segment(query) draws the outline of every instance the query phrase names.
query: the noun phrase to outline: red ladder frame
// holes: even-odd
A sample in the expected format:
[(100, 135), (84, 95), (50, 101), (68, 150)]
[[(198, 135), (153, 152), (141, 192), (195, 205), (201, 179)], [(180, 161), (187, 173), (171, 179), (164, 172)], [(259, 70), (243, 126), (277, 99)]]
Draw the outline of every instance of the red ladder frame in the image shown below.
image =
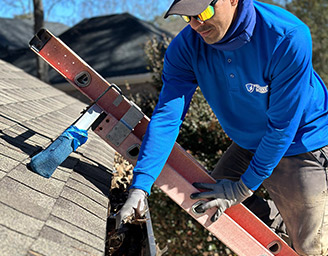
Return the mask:
[[(198, 191), (191, 183), (196, 182), (216, 182), (197, 161), (180, 146), (176, 143), (163, 170), (155, 183), (164, 192), (194, 218), (220, 240), (231, 248), (237, 255), (254, 256), (267, 256), (271, 255), (286, 256), (297, 256), (296, 252), (292, 249), (244, 206), (240, 204), (230, 208), (213, 224), (210, 220), (216, 209), (207, 210), (204, 214), (198, 214), (193, 210), (196, 201), (189, 198), (190, 194)], [(122, 95), (117, 87), (110, 84), (103, 78), (58, 38), (51, 34), (48, 30), (41, 29), (30, 42), (31, 49), (41, 57), (62, 75), (71, 84), (93, 101), (107, 113), (106, 117), (94, 131), (117, 151), (128, 159), (132, 164), (136, 164), (136, 155), (130, 152), (137, 152), (148, 124), (149, 120), (140, 110), (141, 116), (135, 120), (128, 119), (134, 124), (128, 133), (123, 135), (122, 141), (114, 141), (108, 136), (118, 128), (118, 124), (122, 123), (126, 113), (133, 109), (132, 113), (138, 111), (136, 106)]]

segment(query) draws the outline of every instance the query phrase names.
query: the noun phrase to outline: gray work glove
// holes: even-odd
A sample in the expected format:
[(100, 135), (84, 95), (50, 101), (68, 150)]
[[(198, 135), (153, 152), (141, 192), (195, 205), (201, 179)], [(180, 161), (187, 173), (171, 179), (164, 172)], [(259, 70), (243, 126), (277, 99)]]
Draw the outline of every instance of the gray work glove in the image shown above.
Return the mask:
[(116, 216), (116, 229), (118, 229), (121, 225), (122, 224), (126, 223), (127, 219), (132, 218), (137, 210), (140, 214), (144, 214), (146, 211), (146, 207), (147, 207), (145, 202), (147, 194), (146, 192), (140, 189), (131, 189), (129, 192), (128, 198), (123, 206)]
[(209, 190), (209, 191), (194, 193), (190, 195), (191, 199), (213, 199), (202, 203), (197, 207), (197, 211), (201, 212), (205, 212), (206, 210), (214, 207), (218, 208), (217, 212), (212, 216), (211, 221), (213, 222), (217, 220), (223, 213), (227, 209), (232, 206), (242, 202), (253, 194), (253, 191), (246, 186), (241, 179), (237, 182), (225, 179), (223, 180), (219, 180), (215, 183), (212, 184), (208, 183), (193, 183), (193, 186), (199, 189)]

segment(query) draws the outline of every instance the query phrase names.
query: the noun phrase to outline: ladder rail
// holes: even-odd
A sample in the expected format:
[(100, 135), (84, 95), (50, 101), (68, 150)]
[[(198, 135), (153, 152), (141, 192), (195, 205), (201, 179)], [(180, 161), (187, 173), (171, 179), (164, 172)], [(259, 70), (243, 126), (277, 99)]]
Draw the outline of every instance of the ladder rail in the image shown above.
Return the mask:
[[(173, 150), (163, 170), (155, 183), (178, 204), (207, 229), (239, 255), (252, 256), (267, 256), (271, 255), (286, 256), (297, 256), (296, 252), (292, 249), (244, 206), (240, 204), (229, 209), (214, 224), (210, 220), (210, 216), (216, 209), (210, 209), (203, 214), (199, 215), (192, 210), (196, 201), (189, 198), (190, 194), (198, 190), (192, 186), (192, 182), (215, 182), (199, 163), (179, 145), (175, 143)], [(136, 163), (138, 151), (149, 121), (148, 117), (141, 113), (137, 119), (133, 116), (139, 112), (135, 105), (124, 97), (116, 88), (110, 88), (110, 84), (59, 39), (53, 35), (47, 30), (41, 29), (30, 42), (31, 49), (58, 71), (71, 84), (93, 101), (97, 101), (97, 105), (105, 111), (108, 115), (94, 130), (97, 134), (116, 150), (128, 159), (132, 164)]]

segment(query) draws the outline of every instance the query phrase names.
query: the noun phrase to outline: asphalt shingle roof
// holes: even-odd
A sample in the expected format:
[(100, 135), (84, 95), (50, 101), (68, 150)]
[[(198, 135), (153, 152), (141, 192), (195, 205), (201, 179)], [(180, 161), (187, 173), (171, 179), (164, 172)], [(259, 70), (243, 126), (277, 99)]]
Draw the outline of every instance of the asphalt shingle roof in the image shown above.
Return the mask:
[(111, 170), (113, 166), (114, 150), (110, 147), (93, 132), (89, 132), (89, 140), (75, 152), (58, 168), (50, 179), (44, 178), (27, 169), (26, 164), (30, 161), (29, 157), (48, 145), (78, 117), (85, 104), (42, 82), (10, 64), (0, 60), (0, 213), (0, 256), (40, 255), (63, 256), (104, 255), (105, 247), (107, 213), (108, 209), (108, 196), (111, 179)]

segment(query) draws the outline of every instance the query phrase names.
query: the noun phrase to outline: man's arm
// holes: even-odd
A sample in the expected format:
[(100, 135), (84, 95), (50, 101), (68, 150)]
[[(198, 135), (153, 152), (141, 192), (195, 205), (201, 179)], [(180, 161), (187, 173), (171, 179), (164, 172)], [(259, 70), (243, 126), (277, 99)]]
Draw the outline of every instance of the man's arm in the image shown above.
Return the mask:
[(154, 111), (142, 143), (137, 163), (134, 169), (134, 175), (131, 188), (135, 188), (144, 190), (149, 194), (152, 185), (160, 173), (166, 162), (170, 154), (179, 133), (179, 130), (190, 103), (192, 97), (197, 87), (196, 79), (191, 67), (190, 55), (186, 52), (184, 38), (178, 35), (171, 43), (166, 52), (165, 57), (162, 77), (163, 85), (157, 105)]
[(128, 217), (134, 214), (134, 209), (140, 202), (144, 202), (145, 196), (150, 195), (151, 187), (162, 170), (171, 152), (179, 132), (180, 127), (187, 111), (192, 97), (195, 91), (197, 86), (194, 75), (186, 61), (186, 57), (178, 50), (181, 45), (177, 41), (180, 39), (174, 39), (170, 45), (165, 55), (164, 65), (162, 78), (163, 80), (163, 86), (156, 106), (150, 121), (140, 149), (138, 160), (133, 172), (133, 179), (129, 194), (129, 198), (116, 217), (116, 227), (119, 228), (125, 221)]

